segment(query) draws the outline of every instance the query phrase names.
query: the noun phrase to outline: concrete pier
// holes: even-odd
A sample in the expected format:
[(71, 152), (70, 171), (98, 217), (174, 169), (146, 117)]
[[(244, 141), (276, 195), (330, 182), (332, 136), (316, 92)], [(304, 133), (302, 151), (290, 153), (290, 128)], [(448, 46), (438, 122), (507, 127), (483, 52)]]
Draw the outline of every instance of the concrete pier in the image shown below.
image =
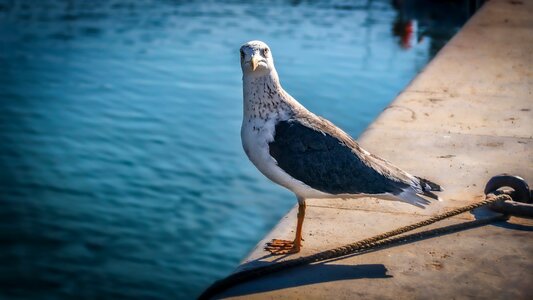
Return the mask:
[[(416, 175), (428, 178), (442, 185), (446, 190), (439, 195), (444, 199), (423, 210), (402, 203), (371, 199), (309, 199), (303, 231), (304, 247), (300, 254), (281, 257), (271, 256), (261, 248), (272, 238), (293, 239), (296, 222), (296, 210), (291, 210), (244, 261), (239, 269), (251, 268), (275, 261), (303, 256), (333, 248), (424, 219), (428, 216), (483, 199), (483, 186), (494, 174), (507, 173), (521, 176), (533, 185), (533, 0), (492, 0), (487, 2), (412, 83), (392, 102), (358, 140), (363, 147)], [(533, 294), (533, 220), (512, 217), (509, 221), (444, 235), (377, 251), (298, 268), (272, 275), (240, 285), (218, 296), (234, 299), (350, 299), (359, 298), (400, 299), (407, 298), (428, 299), (481, 298), (530, 299)], [(436, 224), (430, 228), (440, 227), (485, 217), (494, 214), (484, 208)]]

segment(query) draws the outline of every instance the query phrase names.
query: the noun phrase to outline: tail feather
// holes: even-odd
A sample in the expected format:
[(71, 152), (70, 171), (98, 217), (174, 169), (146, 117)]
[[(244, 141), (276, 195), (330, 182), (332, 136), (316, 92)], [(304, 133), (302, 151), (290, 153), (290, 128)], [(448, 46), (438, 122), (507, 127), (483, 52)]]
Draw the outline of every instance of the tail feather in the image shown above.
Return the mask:
[(428, 197), (432, 198), (436, 200), (439, 200), (439, 196), (432, 192), (435, 191), (443, 191), (442, 187), (439, 185), (433, 182), (426, 179), (419, 177), (415, 177), (419, 180), (421, 189), (422, 189), (422, 194)]
[(423, 193), (423, 195), (431, 198), (436, 200), (440, 200), (439, 199), (438, 195), (437, 195), (434, 193), (430, 191), (423, 191), (422, 195)]
[(427, 205), (429, 205), (430, 201), (420, 196), (422, 195), (435, 200), (440, 200), (438, 196), (434, 192), (443, 191), (441, 186), (433, 182), (423, 178), (419, 177), (414, 177), (417, 179), (413, 179), (412, 185), (404, 189), (400, 193), (396, 194), (399, 199), (403, 201), (411, 204), (418, 207), (423, 208)]
[(442, 187), (439, 185), (433, 182), (423, 178), (416, 176), (415, 176), (418, 180), (419, 178), (420, 183), (424, 190), (433, 191), (443, 191)]
[(430, 201), (422, 197), (414, 190), (410, 188), (409, 188), (396, 195), (402, 202), (405, 202), (415, 206), (423, 209), (428, 205), (430, 204)]

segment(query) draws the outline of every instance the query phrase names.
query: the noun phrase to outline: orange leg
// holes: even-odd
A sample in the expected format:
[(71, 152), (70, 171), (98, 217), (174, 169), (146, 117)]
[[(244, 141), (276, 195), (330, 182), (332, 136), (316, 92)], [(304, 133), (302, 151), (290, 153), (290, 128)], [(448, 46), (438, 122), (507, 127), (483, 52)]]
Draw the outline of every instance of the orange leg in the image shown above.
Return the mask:
[(306, 207), (305, 200), (299, 198), (299, 204), (297, 218), (297, 224), (296, 233), (294, 241), (275, 239), (268, 243), (266, 245), (264, 249), (268, 251), (274, 255), (281, 255), (286, 254), (297, 253), (300, 251), (302, 238), (302, 228), (305, 215), (305, 209)]

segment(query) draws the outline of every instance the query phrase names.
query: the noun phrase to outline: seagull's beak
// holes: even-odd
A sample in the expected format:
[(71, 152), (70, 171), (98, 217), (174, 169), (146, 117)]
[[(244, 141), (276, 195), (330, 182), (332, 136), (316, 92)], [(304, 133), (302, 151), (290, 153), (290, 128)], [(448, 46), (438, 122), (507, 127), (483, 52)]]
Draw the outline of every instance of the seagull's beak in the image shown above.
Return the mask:
[(252, 71), (256, 71), (255, 70), (257, 67), (259, 63), (259, 59), (258, 55), (254, 55), (251, 57), (251, 61)]

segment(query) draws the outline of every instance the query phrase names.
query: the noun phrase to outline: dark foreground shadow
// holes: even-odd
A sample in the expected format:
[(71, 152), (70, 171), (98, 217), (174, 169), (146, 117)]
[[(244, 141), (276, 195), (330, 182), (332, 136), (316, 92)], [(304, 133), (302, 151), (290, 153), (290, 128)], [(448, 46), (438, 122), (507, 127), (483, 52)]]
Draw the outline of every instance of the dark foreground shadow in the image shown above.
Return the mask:
[(392, 276), (386, 274), (387, 270), (384, 265), (380, 264), (352, 265), (342, 265), (322, 263), (303, 266), (281, 272), (270, 274), (259, 279), (240, 284), (227, 291), (216, 296), (215, 299), (233, 296), (240, 296), (288, 288), (341, 280), (368, 278), (388, 278)]

